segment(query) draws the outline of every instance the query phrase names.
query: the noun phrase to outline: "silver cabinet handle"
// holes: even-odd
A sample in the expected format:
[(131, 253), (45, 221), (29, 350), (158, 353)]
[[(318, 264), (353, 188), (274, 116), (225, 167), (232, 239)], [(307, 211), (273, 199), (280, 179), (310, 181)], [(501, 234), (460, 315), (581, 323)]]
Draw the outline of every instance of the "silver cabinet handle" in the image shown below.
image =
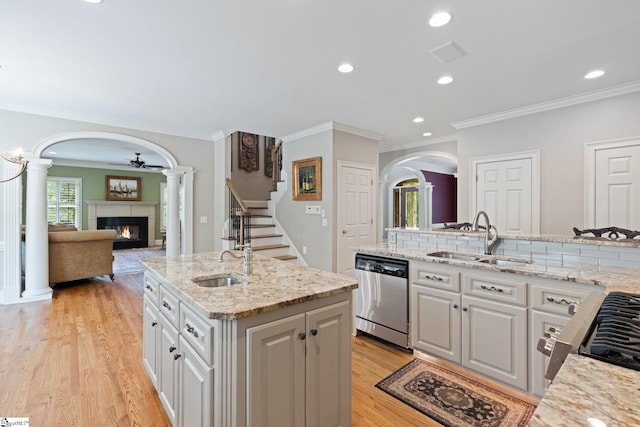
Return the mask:
[(198, 338), (199, 336), (198, 332), (196, 331), (194, 327), (187, 323), (186, 322), (185, 326), (188, 332), (192, 334), (194, 337)]
[(480, 285), (481, 289), (495, 292), (502, 293), (504, 292), (504, 290), (500, 288), (494, 287), (496, 286), (492, 286)]
[(566, 305), (577, 304), (577, 302), (575, 301), (569, 301), (563, 298), (559, 300), (555, 299), (552, 297), (548, 297), (545, 299), (549, 302), (550, 302), (558, 304), (562, 304)]
[(424, 274), (423, 278), (426, 279), (436, 281), (444, 282), (448, 282), (449, 280), (448, 278), (444, 278), (440, 276)]
[(172, 307), (171, 306), (168, 302), (164, 301), (163, 300), (162, 306), (166, 308), (171, 311), (172, 311)]

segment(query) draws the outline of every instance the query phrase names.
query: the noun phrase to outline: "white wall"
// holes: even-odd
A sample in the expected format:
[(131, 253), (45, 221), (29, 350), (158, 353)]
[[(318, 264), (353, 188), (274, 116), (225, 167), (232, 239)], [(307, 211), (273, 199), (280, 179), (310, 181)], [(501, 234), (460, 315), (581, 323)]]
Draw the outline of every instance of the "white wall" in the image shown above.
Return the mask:
[(640, 93), (634, 93), (558, 109), (461, 130), (457, 133), (458, 143), (458, 218), (460, 222), (470, 219), (471, 187), (471, 160), (480, 157), (540, 149), (541, 234), (573, 235), (572, 227), (584, 228), (584, 208), (584, 181), (585, 143), (640, 136)]
[[(214, 148), (213, 141), (208, 141), (117, 127), (42, 116), (22, 113), (0, 110), (0, 139), (4, 145), (11, 147), (21, 147), (26, 152), (32, 151), (35, 146), (43, 140), (52, 136), (71, 132), (90, 131), (97, 131), (119, 133), (139, 137), (154, 143), (170, 152), (182, 166), (191, 166), (195, 169), (194, 182), (194, 252), (213, 250), (215, 242), (219, 242), (221, 236), (220, 231), (214, 229), (214, 206), (213, 193), (214, 183), (213, 172)], [(209, 220), (205, 225), (199, 221), (200, 216), (207, 216)]]

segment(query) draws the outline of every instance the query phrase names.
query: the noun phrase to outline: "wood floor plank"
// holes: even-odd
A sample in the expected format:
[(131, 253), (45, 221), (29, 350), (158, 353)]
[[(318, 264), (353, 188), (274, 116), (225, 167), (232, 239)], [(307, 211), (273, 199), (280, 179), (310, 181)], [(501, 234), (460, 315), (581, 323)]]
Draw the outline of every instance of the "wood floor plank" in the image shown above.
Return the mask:
[[(0, 416), (29, 417), (31, 425), (44, 426), (167, 426), (171, 425), (142, 363), (143, 273), (117, 275), (113, 283), (105, 277), (56, 285), (52, 301), (0, 306), (0, 334), (4, 342), (0, 349)], [(376, 388), (375, 384), (411, 360), (414, 356), (365, 336), (353, 337), (352, 414), (352, 426), (440, 426), (435, 421)]]

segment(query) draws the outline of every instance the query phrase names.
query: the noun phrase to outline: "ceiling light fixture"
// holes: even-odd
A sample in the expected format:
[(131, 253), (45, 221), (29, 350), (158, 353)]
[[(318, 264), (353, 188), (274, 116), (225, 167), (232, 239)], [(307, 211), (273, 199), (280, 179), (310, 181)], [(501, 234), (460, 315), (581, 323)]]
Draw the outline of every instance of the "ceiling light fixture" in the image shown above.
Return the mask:
[(0, 157), (8, 162), (20, 165), (20, 167), (16, 173), (12, 176), (6, 179), (0, 180), (0, 183), (10, 181), (20, 176), (26, 169), (28, 161), (22, 159), (22, 149), (17, 149), (13, 156), (8, 156), (4, 154), (0, 151)]
[(593, 70), (585, 75), (584, 78), (587, 79), (592, 79), (600, 77), (606, 73), (602, 70)]
[(422, 123), (424, 120), (425, 119), (421, 117), (417, 117), (413, 119), (413, 122), (416, 123)]
[(424, 132), (422, 135), (426, 137), (432, 136), (432, 133), (430, 132)]
[(351, 64), (347, 63), (342, 63), (338, 68), (338, 70), (342, 73), (349, 73), (353, 71), (354, 69), (354, 68)]
[(98, 4), (102, 2), (104, 0), (84, 0), (85, 2), (93, 4)]
[(450, 76), (447, 75), (440, 77), (437, 82), (438, 84), (442, 85), (446, 85), (452, 82), (453, 80), (454, 79)]
[(441, 27), (447, 24), (451, 21), (452, 17), (452, 15), (447, 12), (439, 12), (432, 15), (432, 16), (429, 21), (429, 25), (432, 27)]

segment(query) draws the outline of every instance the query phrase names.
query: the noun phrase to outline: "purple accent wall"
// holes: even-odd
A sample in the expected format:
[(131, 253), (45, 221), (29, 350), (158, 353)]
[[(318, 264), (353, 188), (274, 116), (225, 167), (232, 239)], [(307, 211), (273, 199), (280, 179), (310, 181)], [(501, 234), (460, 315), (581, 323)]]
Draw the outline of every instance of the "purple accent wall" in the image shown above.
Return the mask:
[(432, 199), (433, 204), (432, 213), (432, 223), (457, 222), (457, 179), (452, 175), (426, 171), (422, 171), (426, 181), (432, 183), (434, 187)]

